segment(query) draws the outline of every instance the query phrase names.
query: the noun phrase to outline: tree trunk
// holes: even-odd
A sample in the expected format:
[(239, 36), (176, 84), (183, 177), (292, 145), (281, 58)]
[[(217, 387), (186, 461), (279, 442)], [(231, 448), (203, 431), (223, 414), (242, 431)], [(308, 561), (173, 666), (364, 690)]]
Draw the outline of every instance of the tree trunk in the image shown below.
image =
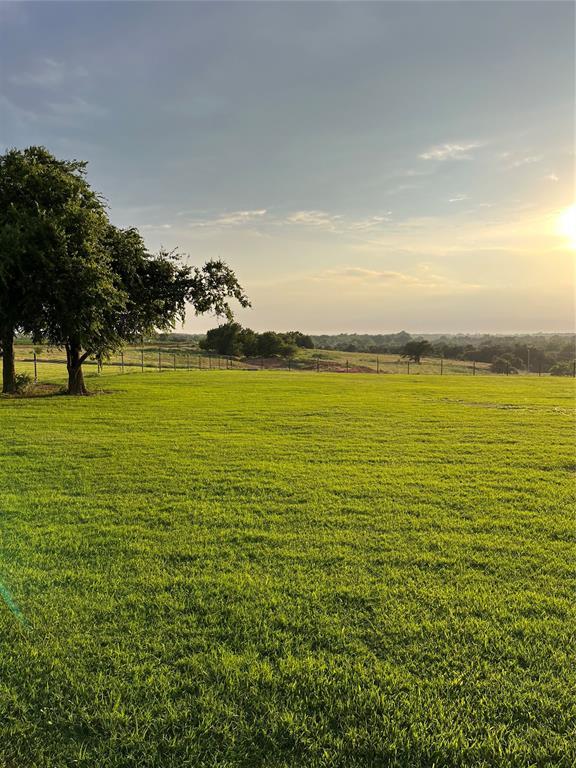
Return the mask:
[(14, 329), (10, 324), (2, 325), (2, 355), (3, 383), (2, 392), (12, 394), (16, 392), (15, 368), (14, 359)]
[(68, 388), (67, 393), (70, 395), (87, 395), (87, 390), (85, 386), (83, 375), (82, 366), (86, 356), (81, 354), (80, 346), (75, 343), (71, 342), (66, 345), (68, 378)]

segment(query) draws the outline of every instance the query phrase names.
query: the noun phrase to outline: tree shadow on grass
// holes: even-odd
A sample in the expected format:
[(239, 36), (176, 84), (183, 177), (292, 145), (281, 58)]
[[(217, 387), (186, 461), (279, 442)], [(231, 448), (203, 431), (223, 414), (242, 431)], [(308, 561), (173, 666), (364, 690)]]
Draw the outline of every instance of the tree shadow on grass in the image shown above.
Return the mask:
[(68, 394), (65, 386), (57, 384), (48, 384), (47, 383), (33, 385), (20, 392), (12, 394), (0, 394), (0, 400), (8, 401), (19, 400), (30, 400), (63, 397), (71, 398), (80, 397), (89, 397), (107, 394), (114, 394), (118, 390), (106, 390), (100, 389), (86, 392), (84, 395), (78, 396)]

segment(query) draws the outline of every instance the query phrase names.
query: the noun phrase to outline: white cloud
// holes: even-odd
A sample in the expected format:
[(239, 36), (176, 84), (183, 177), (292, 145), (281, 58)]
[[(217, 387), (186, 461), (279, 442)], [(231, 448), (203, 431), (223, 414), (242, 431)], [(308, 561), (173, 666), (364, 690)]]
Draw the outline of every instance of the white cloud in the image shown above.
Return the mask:
[(441, 161), (453, 159), (454, 160), (469, 159), (472, 157), (469, 152), (482, 146), (479, 142), (469, 142), (465, 143), (447, 143), (435, 146), (424, 152), (419, 155), (420, 158), (426, 160), (436, 160)]
[(380, 228), (392, 221), (392, 211), (386, 211), (382, 213), (357, 219), (327, 212), (318, 210), (307, 210), (305, 211), (298, 211), (288, 215), (285, 221), (290, 224), (301, 225), (308, 227), (312, 227), (339, 234), (351, 234), (368, 231)]
[(559, 177), (556, 174), (552, 173), (551, 174), (547, 174), (544, 178), (547, 180), (554, 182), (558, 182), (559, 181)]
[(448, 202), (451, 203), (459, 202), (468, 200), (469, 199), (468, 195), (462, 194), (461, 195), (457, 195), (451, 198), (449, 198)]
[(189, 226), (193, 228), (203, 228), (235, 226), (250, 223), (267, 215), (267, 209), (257, 209), (255, 210), (248, 210), (236, 211), (228, 213), (224, 213), (212, 218), (198, 219), (188, 222)]
[(351, 231), (366, 231), (381, 227), (383, 225), (392, 221), (392, 211), (388, 211), (383, 215), (376, 215), (362, 219), (351, 221), (348, 227)]
[(533, 155), (529, 156), (526, 156), (515, 161), (511, 166), (513, 168), (517, 168), (526, 165), (537, 163), (542, 160), (542, 155)]
[(341, 220), (341, 216), (317, 210), (305, 210), (298, 211), (288, 216), (287, 220), (291, 223), (300, 224), (332, 230), (336, 228), (337, 223)]

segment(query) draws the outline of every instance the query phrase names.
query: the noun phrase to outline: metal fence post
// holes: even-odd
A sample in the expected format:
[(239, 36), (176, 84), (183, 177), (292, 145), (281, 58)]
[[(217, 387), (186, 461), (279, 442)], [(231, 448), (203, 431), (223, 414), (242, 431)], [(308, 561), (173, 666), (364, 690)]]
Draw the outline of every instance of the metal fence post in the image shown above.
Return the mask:
[(34, 362), (34, 381), (36, 384), (38, 380), (37, 373), (37, 354), (35, 350), (33, 354)]
[(159, 346), (158, 351), (158, 369), (160, 373), (162, 371), (161, 354), (161, 349)]
[(176, 355), (177, 354), (173, 353), (173, 369), (176, 370)]
[(408, 360), (407, 363), (407, 373), (410, 374), (410, 360)]
[(200, 371), (202, 368), (202, 357), (199, 353), (198, 358), (198, 365)]
[(473, 376), (477, 375), (476, 374), (476, 362), (474, 359), (473, 364)]
[(144, 350), (145, 349), (141, 348), (141, 371), (143, 374), (144, 370)]
[(346, 360), (346, 371), (348, 374), (349, 370), (349, 360)]
[(440, 375), (443, 375), (443, 367), (444, 359), (442, 355), (440, 362)]
[(376, 366), (377, 370), (376, 371), (378, 375), (380, 373), (379, 358), (377, 355), (376, 362)]
[(121, 373), (124, 373), (124, 354), (122, 350), (121, 353)]

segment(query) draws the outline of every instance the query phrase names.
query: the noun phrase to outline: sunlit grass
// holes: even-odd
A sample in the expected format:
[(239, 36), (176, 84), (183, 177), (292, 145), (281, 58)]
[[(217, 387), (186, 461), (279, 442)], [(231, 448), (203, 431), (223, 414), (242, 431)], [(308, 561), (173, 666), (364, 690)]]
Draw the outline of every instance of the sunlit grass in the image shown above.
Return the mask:
[(93, 377), (90, 386), (109, 393), (87, 398), (0, 399), (2, 489), (0, 578), (24, 620), (0, 604), (0, 767), (5, 768), (269, 767), (573, 766), (574, 760), (571, 651), (573, 594), (574, 388), (571, 380), (482, 377), (330, 376), (302, 373), (185, 372)]

